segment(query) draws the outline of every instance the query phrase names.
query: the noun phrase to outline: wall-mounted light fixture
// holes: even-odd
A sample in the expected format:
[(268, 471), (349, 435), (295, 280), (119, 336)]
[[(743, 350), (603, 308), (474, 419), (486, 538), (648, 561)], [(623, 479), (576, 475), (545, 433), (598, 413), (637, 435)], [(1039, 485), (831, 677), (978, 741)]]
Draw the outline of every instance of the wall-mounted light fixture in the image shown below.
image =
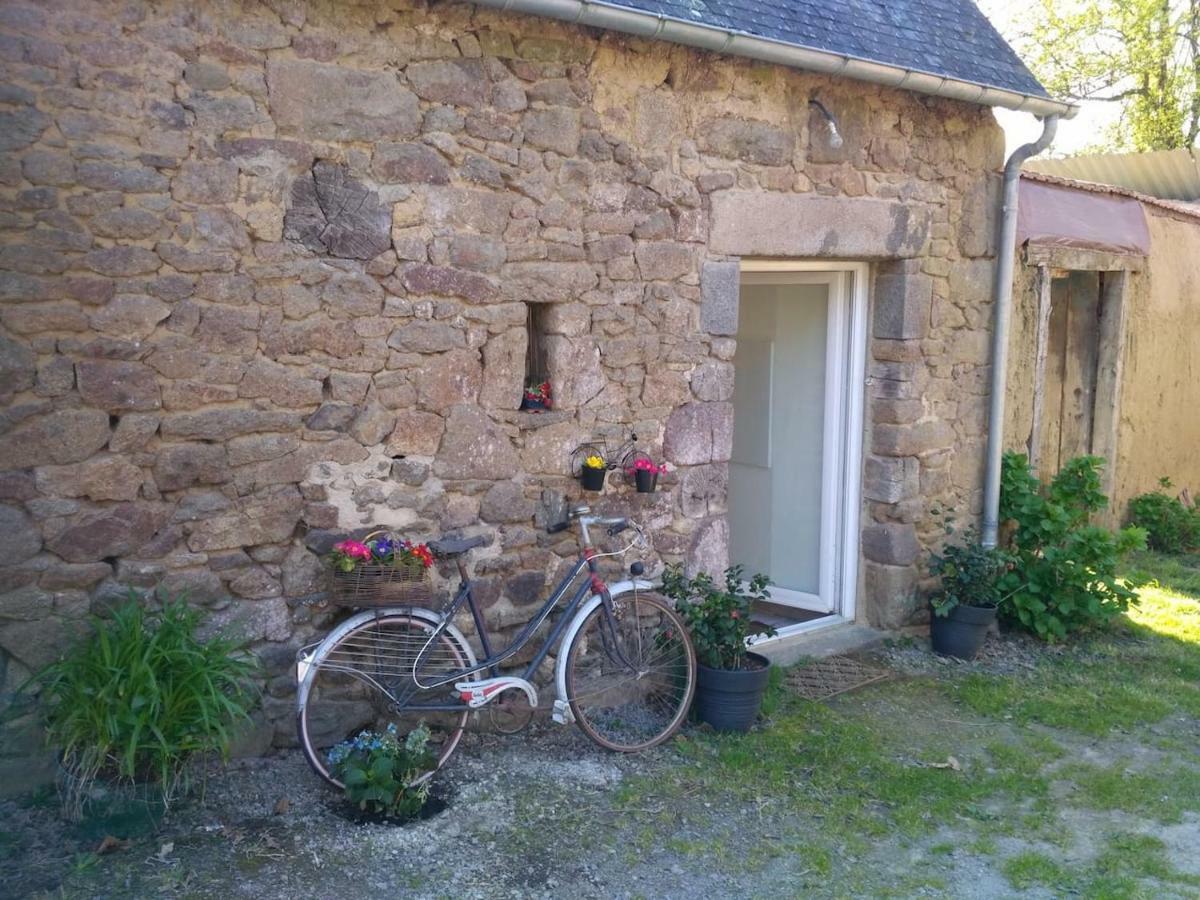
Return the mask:
[(830, 146), (836, 149), (843, 145), (843, 139), (837, 125), (836, 119), (822, 103), (816, 99), (809, 99), (809, 105), (816, 108), (822, 115), (826, 122), (829, 130), (829, 142)]

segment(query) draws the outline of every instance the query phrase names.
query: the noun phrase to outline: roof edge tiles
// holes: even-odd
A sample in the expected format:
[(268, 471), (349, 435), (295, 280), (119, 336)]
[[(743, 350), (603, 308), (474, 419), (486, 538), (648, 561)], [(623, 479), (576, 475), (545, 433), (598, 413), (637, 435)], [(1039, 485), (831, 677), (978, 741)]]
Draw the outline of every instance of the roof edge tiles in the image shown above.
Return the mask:
[(745, 31), (648, 12), (601, 0), (473, 0), (477, 5), (549, 18), (749, 58), (823, 74), (838, 76), (925, 94), (1030, 113), (1042, 117), (1052, 115), (1071, 118), (1077, 114), (1079, 105), (1038, 95), (853, 55), (755, 35)]

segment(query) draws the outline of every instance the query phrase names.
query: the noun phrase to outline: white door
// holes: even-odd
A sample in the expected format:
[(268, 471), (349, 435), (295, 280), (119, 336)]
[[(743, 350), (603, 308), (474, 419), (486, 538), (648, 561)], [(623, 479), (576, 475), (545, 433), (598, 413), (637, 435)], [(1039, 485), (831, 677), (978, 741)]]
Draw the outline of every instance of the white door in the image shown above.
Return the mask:
[(851, 377), (862, 356), (855, 351), (862, 311), (856, 308), (855, 280), (862, 277), (859, 268), (836, 271), (743, 272), (735, 364), (735, 423), (729, 487), (730, 561), (745, 566), (747, 576), (760, 571), (772, 578), (772, 602), (814, 612), (847, 614), (846, 593), (854, 578), (848, 556), (851, 521), (857, 529), (857, 459), (859, 441), (853, 438), (861, 423), (861, 378)]

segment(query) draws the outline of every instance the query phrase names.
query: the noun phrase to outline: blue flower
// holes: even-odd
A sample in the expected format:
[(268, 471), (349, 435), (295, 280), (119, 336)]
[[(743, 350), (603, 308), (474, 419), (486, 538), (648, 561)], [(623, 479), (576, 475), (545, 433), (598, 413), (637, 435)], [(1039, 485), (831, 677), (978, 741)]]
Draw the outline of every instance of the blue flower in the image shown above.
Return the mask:
[(391, 555), (395, 550), (395, 545), (393, 541), (385, 537), (373, 542), (372, 549), (373, 555), (378, 559), (384, 560)]

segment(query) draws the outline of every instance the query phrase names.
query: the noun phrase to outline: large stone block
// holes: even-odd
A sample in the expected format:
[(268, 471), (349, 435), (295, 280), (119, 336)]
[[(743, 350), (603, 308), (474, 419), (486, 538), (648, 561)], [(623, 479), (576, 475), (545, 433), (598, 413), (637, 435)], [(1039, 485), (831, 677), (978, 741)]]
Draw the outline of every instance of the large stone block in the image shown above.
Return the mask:
[(423, 408), (439, 412), (458, 404), (475, 402), (482, 386), (482, 369), (478, 352), (471, 350), (464, 349), (451, 351), (428, 358), (415, 377), (418, 401)]
[(90, 315), (90, 322), (97, 331), (117, 337), (138, 340), (148, 338), (159, 324), (168, 318), (172, 310), (168, 305), (153, 297), (144, 295), (118, 295)]
[(420, 112), (417, 96), (402, 86), (393, 72), (360, 70), (341, 65), (332, 65), (300, 60), (272, 59), (267, 63), (267, 83), (273, 120), (282, 131), (303, 137), (325, 140), (395, 140), (415, 137), (420, 131)]
[(694, 577), (701, 572), (711, 575), (720, 583), (722, 574), (729, 564), (729, 526), (725, 517), (719, 516), (711, 519), (699, 526), (694, 532), (688, 549), (685, 570), (688, 577)]
[(916, 562), (921, 549), (916, 533), (913, 524), (889, 522), (870, 524), (862, 530), (861, 540), (862, 552), (867, 559), (877, 563), (895, 566), (909, 566)]
[(492, 409), (517, 409), (520, 405), (523, 394), (528, 336), (525, 328), (513, 328), (499, 335), (491, 336), (483, 348), (483, 382), (479, 400), (481, 407)]
[(218, 444), (195, 443), (167, 446), (158, 452), (153, 471), (155, 481), (160, 491), (170, 491), (179, 490), (197, 484), (219, 484), (231, 480), (232, 476), (229, 466), (225, 447)]
[(376, 148), (372, 164), (372, 172), (381, 182), (447, 184), (450, 179), (450, 171), (446, 162), (437, 151), (423, 144), (415, 143), (384, 143)]
[(105, 558), (129, 555), (148, 542), (170, 517), (170, 509), (163, 505), (143, 503), (121, 503), (99, 511), (79, 514), (68, 520), (65, 527), (46, 541), (46, 548), (69, 562), (96, 562)]
[(706, 403), (696, 402), (680, 406), (672, 412), (665, 426), (663, 447), (665, 455), (670, 462), (680, 465), (695, 465), (729, 461), (732, 449), (733, 427), (733, 404), (722, 402)]
[(37, 468), (36, 477), (39, 491), (46, 496), (86, 497), (96, 501), (116, 500), (121, 501), (137, 500), (143, 479), (142, 469), (119, 456), (101, 456), (79, 463), (63, 466), (45, 466)]
[(701, 268), (701, 327), (703, 331), (715, 335), (733, 335), (737, 334), (740, 290), (740, 267), (737, 261), (705, 261)]
[(922, 604), (917, 593), (917, 577), (915, 569), (910, 566), (894, 566), (866, 562), (863, 567), (863, 592), (865, 603), (865, 613), (868, 623), (874, 627), (887, 630), (897, 629), (911, 622)]
[(389, 456), (432, 456), (437, 453), (445, 428), (445, 420), (437, 414), (415, 410), (404, 410), (397, 413), (395, 425), (386, 445), (386, 451)]
[(635, 250), (635, 257), (642, 279), (647, 281), (658, 280), (674, 280), (693, 271), (694, 263), (692, 250), (688, 245), (669, 241), (651, 241), (638, 243)]
[(545, 335), (543, 342), (546, 364), (552, 385), (554, 408), (568, 409), (580, 407), (598, 395), (605, 388), (606, 380), (601, 363), (600, 351), (594, 339), (589, 337), (572, 338), (561, 335)]
[(699, 130), (698, 141), (701, 150), (716, 155), (739, 159), (752, 163), (775, 166), (790, 164), (794, 151), (795, 138), (790, 132), (776, 127), (766, 122), (725, 117), (704, 123)]
[(559, 302), (577, 298), (596, 287), (599, 278), (592, 266), (583, 262), (535, 262), (509, 263), (502, 268), (502, 290), (505, 297), (522, 302)]
[(509, 438), (477, 406), (459, 405), (452, 408), (446, 424), (446, 430), (434, 462), (434, 473), (440, 477), (454, 479), (474, 479), (483, 478), (496, 480), (514, 477), (518, 468), (518, 456)]
[(886, 503), (896, 503), (916, 496), (919, 491), (920, 462), (914, 457), (882, 457), (870, 456), (865, 460), (862, 487), (864, 496), (868, 499)]
[(526, 144), (533, 147), (553, 151), (565, 156), (573, 156), (578, 149), (580, 138), (580, 116), (579, 111), (564, 107), (553, 107), (526, 111), (522, 120)]
[(435, 60), (410, 63), (404, 73), (416, 94), (421, 98), (432, 102), (474, 108), (478, 108), (486, 104), (491, 86), (482, 62), (477, 59), (461, 59), (457, 60)]
[(921, 253), (927, 241), (931, 220), (930, 209), (917, 203), (867, 198), (851, 198), (733, 190), (714, 193), (712, 197), (712, 221), (709, 250), (728, 255), (857, 258), (873, 259), (914, 257)]
[(13, 505), (4, 504), (0, 506), (0, 558), (6, 566), (16, 565), (36, 555), (42, 547), (42, 539), (36, 526), (26, 513)]
[(0, 467), (7, 469), (22, 469), (49, 463), (64, 464), (82, 461), (106, 445), (111, 435), (108, 415), (99, 409), (74, 409), (57, 411), (35, 416), (12, 428), (0, 436)]
[(923, 422), (901, 425), (882, 423), (875, 424), (872, 429), (872, 450), (879, 455), (896, 457), (917, 456), (927, 453), (950, 448), (955, 444), (955, 431), (949, 423), (939, 420), (930, 420)]
[(79, 361), (76, 366), (76, 375), (79, 392), (85, 403), (115, 413), (153, 410), (162, 407), (159, 386), (154, 371), (141, 363), (96, 359)]
[(873, 334), (876, 339), (907, 340), (924, 338), (928, 333), (931, 317), (932, 295), (932, 277), (917, 272), (883, 270), (875, 279), (874, 316)]

